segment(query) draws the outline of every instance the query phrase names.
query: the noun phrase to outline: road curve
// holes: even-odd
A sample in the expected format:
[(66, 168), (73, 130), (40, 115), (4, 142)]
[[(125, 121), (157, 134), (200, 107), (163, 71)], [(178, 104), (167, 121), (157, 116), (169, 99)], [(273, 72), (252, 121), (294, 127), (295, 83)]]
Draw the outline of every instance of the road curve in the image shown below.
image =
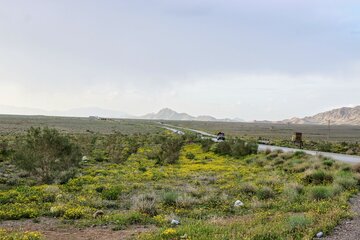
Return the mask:
[[(315, 156), (319, 155), (343, 162), (354, 164), (356, 163), (360, 163), (360, 156), (342, 154), (327, 152), (316, 151), (285, 147), (277, 146), (272, 145), (258, 144), (258, 151), (265, 151), (266, 149), (270, 149), (271, 151), (280, 150), (284, 152), (291, 152), (302, 151), (310, 155), (314, 155)], [(196, 133), (206, 137), (210, 137), (213, 138), (217, 136), (203, 131), (187, 128), (175, 126), (168, 124), (164, 124), (163, 128), (165, 128), (174, 132), (175, 133), (180, 133), (180, 131), (183, 135), (183, 132), (178, 130), (179, 129), (180, 129)]]

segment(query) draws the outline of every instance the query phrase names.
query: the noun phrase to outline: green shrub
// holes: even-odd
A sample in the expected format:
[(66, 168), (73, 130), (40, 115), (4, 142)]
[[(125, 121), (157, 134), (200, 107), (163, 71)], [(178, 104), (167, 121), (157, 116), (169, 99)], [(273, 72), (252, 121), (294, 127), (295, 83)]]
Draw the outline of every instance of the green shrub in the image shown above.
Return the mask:
[(291, 231), (301, 230), (303, 229), (312, 223), (311, 219), (310, 219), (303, 215), (294, 215), (289, 217), (288, 222), (290, 230)]
[(330, 159), (324, 159), (323, 162), (324, 165), (328, 167), (334, 166), (332, 165), (336, 162), (334, 160)]
[(106, 189), (102, 191), (102, 197), (107, 200), (117, 200), (122, 191), (122, 189), (123, 188), (117, 186), (113, 187)]
[(65, 212), (63, 216), (66, 219), (70, 219), (74, 220), (82, 218), (85, 214), (85, 210), (84, 209), (80, 207), (75, 207), (77, 208), (68, 208)]
[(327, 199), (333, 196), (334, 192), (333, 193), (333, 188), (328, 186), (315, 186), (310, 189), (310, 198), (313, 200), (318, 200)]
[(258, 147), (257, 143), (251, 142), (246, 142), (240, 139), (236, 139), (234, 140), (230, 140), (218, 143), (215, 146), (214, 152), (217, 154), (222, 155), (229, 155), (233, 157), (238, 158), (257, 153)]
[(190, 160), (191, 160), (195, 159), (195, 155), (193, 153), (189, 152), (187, 153), (186, 154), (186, 158)]
[(143, 166), (141, 166), (137, 169), (142, 172), (146, 172), (147, 170), (147, 168)]
[(177, 138), (173, 137), (172, 138), (168, 138), (164, 140), (164, 141), (161, 145), (160, 150), (157, 155), (156, 160), (157, 158), (157, 164), (163, 165), (164, 164), (174, 164), (178, 162), (181, 148), (182, 148), (183, 142), (181, 138)]
[(241, 192), (245, 194), (250, 195), (250, 196), (255, 194), (257, 191), (257, 190), (256, 186), (250, 183), (243, 183), (242, 185), (241, 183), (240, 190)]
[(224, 142), (217, 143), (215, 149), (214, 153), (221, 155), (230, 155), (232, 151), (231, 146), (231, 145), (228, 141), (224, 141)]
[(340, 177), (336, 177), (335, 182), (335, 183), (339, 185), (345, 189), (351, 189), (356, 187), (357, 185), (357, 180), (355, 179), (351, 176), (338, 176)]
[(201, 139), (200, 143), (201, 145), (202, 150), (205, 152), (209, 152), (211, 148), (214, 143), (211, 139)]
[(70, 141), (69, 137), (62, 135), (55, 129), (43, 128), (45, 129), (37, 128), (30, 128), (27, 133), (24, 139), (18, 140), (15, 154), (13, 160), (16, 166), (32, 174), (33, 176), (37, 176), (41, 182), (50, 183), (59, 177), (60, 173), (66, 171), (71, 168), (78, 167), (81, 160), (80, 148)]
[(303, 182), (306, 184), (326, 184), (331, 183), (333, 182), (333, 178), (332, 174), (328, 173), (325, 172), (321, 170), (317, 170), (317, 171), (310, 173), (303, 178)]
[(271, 188), (267, 187), (264, 187), (260, 188), (257, 192), (257, 197), (261, 200), (265, 200), (270, 199), (275, 197), (275, 193), (274, 192)]
[(293, 155), (293, 157), (300, 158), (302, 158), (306, 156), (306, 153), (303, 151), (296, 151)]
[(60, 206), (54, 206), (50, 208), (50, 215), (53, 217), (61, 217), (65, 214), (66, 208), (62, 205), (58, 205)]
[(9, 146), (8, 142), (4, 141), (5, 140), (0, 140), (0, 162), (5, 160), (11, 155), (12, 151)]
[(101, 193), (107, 188), (104, 186), (97, 186), (95, 189), (96, 192)]
[(251, 142), (246, 142), (242, 140), (238, 139), (236, 140), (235, 140), (231, 146), (231, 156), (238, 158), (243, 157), (248, 155), (257, 153), (258, 147), (259, 146), (255, 143)]
[(107, 139), (106, 148), (106, 155), (109, 160), (116, 163), (122, 163), (126, 161), (129, 157), (130, 155), (135, 153), (137, 152), (139, 147), (143, 145), (142, 139), (140, 136), (134, 135), (124, 135), (120, 133), (115, 133), (110, 135)]
[(171, 192), (165, 192), (162, 197), (163, 202), (165, 205), (172, 206), (176, 205), (176, 202), (178, 198), (178, 194), (175, 192), (169, 191)]
[(24, 218), (33, 218), (37, 217), (41, 214), (40, 213), (37, 207), (33, 205), (30, 205), (18, 203), (13, 203), (15, 204), (10, 204), (2, 205), (0, 211), (0, 220), (18, 220)]

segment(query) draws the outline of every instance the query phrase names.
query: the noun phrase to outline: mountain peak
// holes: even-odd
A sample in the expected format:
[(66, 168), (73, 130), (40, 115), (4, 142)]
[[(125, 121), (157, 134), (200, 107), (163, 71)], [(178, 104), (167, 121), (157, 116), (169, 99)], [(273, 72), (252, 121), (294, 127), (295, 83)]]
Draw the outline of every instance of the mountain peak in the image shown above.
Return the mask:
[(190, 115), (186, 113), (179, 113), (169, 108), (164, 108), (157, 112), (158, 113), (153, 113), (147, 114), (141, 117), (141, 118), (145, 119), (149, 119), (168, 120), (175, 120), (194, 121), (232, 121), (227, 119), (226, 120), (222, 119), (217, 119), (211, 116), (205, 115), (203, 115), (195, 117)]
[(313, 116), (310, 116), (302, 118), (293, 118), (282, 121), (280, 122), (282, 123), (305, 124), (326, 124), (330, 121), (331, 124), (336, 125), (360, 125), (360, 106), (355, 106), (357, 107), (344, 107), (335, 109), (317, 114)]
[(159, 110), (158, 114), (167, 113), (177, 113), (177, 112), (169, 108), (164, 108), (160, 110)]

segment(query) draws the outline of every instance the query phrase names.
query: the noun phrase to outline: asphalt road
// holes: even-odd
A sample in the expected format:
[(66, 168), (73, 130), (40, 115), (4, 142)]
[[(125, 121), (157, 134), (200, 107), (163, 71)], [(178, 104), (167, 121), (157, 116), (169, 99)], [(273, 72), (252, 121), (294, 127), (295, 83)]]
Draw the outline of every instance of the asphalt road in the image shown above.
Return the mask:
[[(272, 151), (278, 150), (282, 150), (284, 152), (291, 152), (302, 151), (310, 155), (320, 155), (331, 158), (335, 160), (341, 161), (343, 162), (355, 164), (356, 163), (360, 163), (360, 156), (341, 154), (328, 152), (324, 152), (308, 150), (293, 148), (269, 145), (259, 144), (258, 151), (266, 151), (264, 150), (269, 149)], [(167, 124), (163, 124), (163, 128), (165, 128), (178, 134), (184, 134), (184, 132), (177, 129), (180, 129), (197, 133), (205, 137), (210, 137), (216, 141), (216, 135), (211, 134), (206, 132), (187, 128), (179, 127)]]

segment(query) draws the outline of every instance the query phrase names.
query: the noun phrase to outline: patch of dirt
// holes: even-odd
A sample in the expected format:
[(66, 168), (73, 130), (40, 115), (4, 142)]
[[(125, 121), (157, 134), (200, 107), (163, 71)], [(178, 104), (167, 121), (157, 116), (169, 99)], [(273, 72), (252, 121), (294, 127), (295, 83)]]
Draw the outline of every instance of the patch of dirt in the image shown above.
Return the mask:
[(62, 224), (58, 219), (46, 218), (39, 218), (40, 222), (36, 223), (32, 220), (4, 221), (0, 223), (0, 228), (4, 228), (9, 230), (22, 231), (37, 231), (42, 233), (45, 239), (54, 240), (123, 240), (133, 238), (141, 233), (150, 231), (155, 228), (151, 226), (133, 226), (125, 230), (118, 231), (114, 231), (110, 228), (106, 226), (106, 227), (81, 228), (77, 228), (68, 224)]
[(333, 233), (329, 236), (324, 238), (326, 240), (355, 240), (360, 239), (360, 195), (357, 195), (357, 196), (351, 199), (350, 202), (352, 211), (355, 213), (355, 216), (351, 219), (344, 220), (342, 223), (335, 228)]

